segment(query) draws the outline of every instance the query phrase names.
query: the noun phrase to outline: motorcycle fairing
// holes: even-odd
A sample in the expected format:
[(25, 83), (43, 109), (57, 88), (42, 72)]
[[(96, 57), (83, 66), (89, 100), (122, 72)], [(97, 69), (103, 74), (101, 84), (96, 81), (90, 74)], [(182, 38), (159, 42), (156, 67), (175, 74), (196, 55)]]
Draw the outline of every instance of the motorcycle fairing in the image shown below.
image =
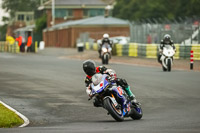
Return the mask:
[(102, 77), (101, 81), (96, 85), (95, 86), (93, 82), (91, 86), (92, 88), (92, 92), (93, 94), (102, 92), (109, 84), (107, 80), (106, 79), (107, 75), (104, 74)]

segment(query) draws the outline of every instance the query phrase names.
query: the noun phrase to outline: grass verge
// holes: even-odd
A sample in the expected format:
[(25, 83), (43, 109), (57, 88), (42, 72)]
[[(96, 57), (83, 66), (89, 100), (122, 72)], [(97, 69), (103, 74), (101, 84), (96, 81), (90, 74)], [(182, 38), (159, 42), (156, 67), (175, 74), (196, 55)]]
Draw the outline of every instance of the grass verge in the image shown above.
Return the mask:
[(7, 128), (16, 127), (22, 125), (24, 122), (19, 116), (12, 111), (8, 109), (3, 105), (0, 103), (0, 128)]

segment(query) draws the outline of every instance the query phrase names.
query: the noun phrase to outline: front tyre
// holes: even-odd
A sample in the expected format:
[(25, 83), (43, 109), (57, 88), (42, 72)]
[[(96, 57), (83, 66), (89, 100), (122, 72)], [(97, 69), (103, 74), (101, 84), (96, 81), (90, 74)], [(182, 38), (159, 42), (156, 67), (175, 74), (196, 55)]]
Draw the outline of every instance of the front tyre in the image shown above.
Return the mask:
[(117, 109), (110, 99), (109, 98), (105, 98), (107, 99), (104, 99), (103, 104), (104, 102), (104, 106), (111, 115), (115, 120), (120, 122), (124, 120), (124, 117), (122, 112), (121, 109)]
[(169, 58), (167, 64), (168, 69), (166, 70), (171, 71), (171, 60)]
[(106, 59), (106, 64), (110, 63), (109, 62), (109, 56), (110, 55), (106, 54), (106, 58), (105, 61)]

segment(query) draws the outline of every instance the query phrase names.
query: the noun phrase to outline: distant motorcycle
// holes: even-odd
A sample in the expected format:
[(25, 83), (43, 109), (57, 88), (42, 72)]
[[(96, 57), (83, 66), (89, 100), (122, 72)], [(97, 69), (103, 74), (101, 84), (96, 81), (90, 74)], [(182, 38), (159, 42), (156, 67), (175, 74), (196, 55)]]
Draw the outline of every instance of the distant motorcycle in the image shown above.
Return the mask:
[(163, 48), (163, 52), (161, 58), (163, 71), (171, 71), (171, 70), (173, 63), (173, 57), (175, 53), (175, 52), (172, 46), (168, 45), (167, 45)]
[[(117, 86), (116, 83), (111, 83), (113, 82), (109, 81), (109, 76), (106, 74), (98, 74), (100, 73), (93, 75), (92, 79), (92, 83), (90, 84), (92, 91), (92, 96), (87, 100), (91, 100), (94, 97), (96, 97), (101, 104), (103, 108), (105, 108), (112, 117), (117, 121), (123, 121), (124, 119), (124, 117), (130, 117), (137, 120), (141, 119), (143, 114), (142, 112), (141, 105), (139, 104), (132, 103), (130, 102), (132, 101), (128, 100), (128, 96), (121, 86)], [(121, 100), (122, 95), (127, 99), (124, 101)], [(122, 102), (126, 102), (125, 105), (125, 107), (122, 106)]]
[(103, 45), (101, 49), (101, 54), (102, 64), (108, 64), (109, 62), (110, 57), (111, 59), (111, 53), (112, 49), (110, 45), (107, 43), (103, 44)]

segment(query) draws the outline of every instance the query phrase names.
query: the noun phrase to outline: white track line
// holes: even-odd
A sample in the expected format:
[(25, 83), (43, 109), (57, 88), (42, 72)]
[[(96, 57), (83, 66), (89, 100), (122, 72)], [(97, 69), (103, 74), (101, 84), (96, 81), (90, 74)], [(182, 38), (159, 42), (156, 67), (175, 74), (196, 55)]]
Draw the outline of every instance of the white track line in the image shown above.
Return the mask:
[(27, 117), (26, 117), (22, 114), (17, 111), (8, 105), (4, 103), (1, 101), (0, 102), (0, 103), (4, 105), (5, 107), (9, 109), (15, 113), (21, 118), (24, 120), (24, 124), (23, 124), (20, 126), (18, 127), (24, 127), (28, 125), (30, 123)]

